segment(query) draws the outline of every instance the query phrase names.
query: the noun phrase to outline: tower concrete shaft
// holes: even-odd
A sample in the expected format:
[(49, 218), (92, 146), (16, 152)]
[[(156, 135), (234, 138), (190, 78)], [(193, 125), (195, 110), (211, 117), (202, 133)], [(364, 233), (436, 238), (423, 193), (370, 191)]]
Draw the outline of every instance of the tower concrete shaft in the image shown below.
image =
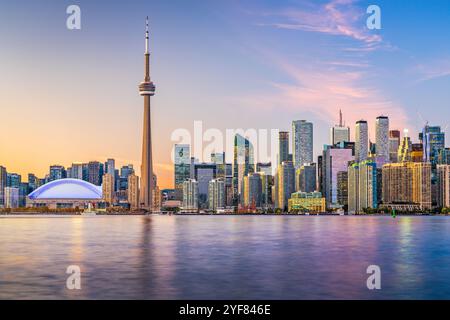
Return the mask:
[(140, 205), (141, 208), (151, 211), (153, 206), (152, 200), (154, 196), (152, 196), (154, 188), (153, 173), (152, 152), (151, 119), (150, 97), (154, 95), (155, 91), (155, 86), (150, 78), (150, 64), (149, 41), (148, 18), (147, 16), (146, 23), (145, 52), (145, 70), (144, 81), (140, 83), (139, 88), (140, 95), (144, 96), (144, 108), (143, 131), (142, 158), (141, 167)]

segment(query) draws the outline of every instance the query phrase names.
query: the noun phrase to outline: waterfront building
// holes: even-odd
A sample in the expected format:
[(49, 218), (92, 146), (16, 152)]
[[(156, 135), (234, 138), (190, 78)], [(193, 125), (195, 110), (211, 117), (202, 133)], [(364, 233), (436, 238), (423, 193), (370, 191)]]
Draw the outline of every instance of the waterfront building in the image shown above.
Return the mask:
[(348, 207), (348, 172), (346, 171), (339, 171), (337, 174), (337, 202), (338, 204), (343, 206), (344, 207)]
[(316, 191), (316, 184), (317, 186), (316, 177), (316, 164), (314, 163), (304, 163), (303, 165), (296, 170), (296, 191), (306, 192), (308, 193)]
[(102, 185), (102, 179), (104, 172), (104, 164), (97, 161), (92, 161), (88, 163), (88, 182), (95, 185), (100, 186)]
[(279, 134), (279, 147), (278, 158), (278, 162), (279, 166), (283, 161), (289, 161), (289, 132), (285, 131), (280, 131)]
[(261, 197), (261, 205), (263, 209), (268, 209), (273, 207), (272, 196), (272, 191), (274, 184), (274, 176), (270, 174), (266, 174), (265, 172), (258, 172), (261, 178), (261, 188), (262, 192)]
[(198, 186), (198, 202), (199, 208), (208, 208), (208, 190), (210, 181), (216, 178), (216, 165), (212, 163), (199, 163), (194, 165), (194, 174), (195, 180)]
[(383, 196), (382, 194), (383, 207), (394, 208), (405, 210), (413, 210), (417, 209), (424, 210), (432, 209), (431, 186), (431, 163), (421, 163), (405, 162), (384, 165), (382, 169), (383, 189)]
[(242, 185), (244, 176), (254, 172), (255, 167), (254, 156), (254, 151), (252, 143), (249, 140), (236, 133), (234, 141), (234, 150), (233, 173), (233, 179), (234, 205), (238, 205), (242, 191)]
[(19, 207), (19, 188), (15, 187), (5, 187), (4, 190), (4, 196), (5, 208), (9, 208), (13, 209)]
[(97, 207), (102, 201), (103, 203), (102, 186), (97, 186), (83, 180), (66, 178), (53, 181), (50, 182), (41, 186), (28, 195), (26, 202), (27, 207), (47, 207), (51, 209), (74, 208), (85, 208), (90, 203)]
[(391, 163), (395, 163), (398, 162), (398, 151), (400, 144), (400, 131), (398, 130), (390, 130), (389, 133), (389, 158)]
[(335, 145), (339, 143), (345, 142), (349, 142), (350, 140), (350, 128), (345, 126), (343, 122), (342, 113), (340, 109), (339, 111), (339, 124), (331, 128), (330, 139), (330, 141), (331, 145)]
[(244, 207), (258, 208), (262, 207), (262, 181), (261, 177), (259, 173), (252, 173), (244, 177), (244, 201), (243, 203)]
[(446, 208), (450, 208), (450, 165), (448, 164), (440, 164), (442, 165), (437, 165), (438, 185), (438, 199), (437, 203), (438, 207)]
[(423, 145), (423, 162), (429, 162), (433, 165), (436, 165), (438, 160), (439, 150), (444, 149), (445, 147), (445, 133), (441, 131), (440, 126), (429, 126), (427, 123), (419, 135), (419, 138)]
[(133, 173), (129, 175), (128, 174), (127, 183), (128, 187), (127, 192), (127, 200), (130, 205), (131, 210), (138, 209), (139, 207), (139, 177)]
[(297, 169), (301, 167), (304, 163), (313, 163), (313, 124), (304, 120), (298, 120), (292, 122), (292, 132), (293, 136), (292, 141), (292, 149), (293, 153), (292, 155), (294, 167)]
[(183, 198), (182, 209), (183, 211), (192, 212), (197, 212), (199, 208), (199, 186), (198, 182), (194, 179), (189, 179), (183, 182)]
[(0, 166), (0, 208), (4, 207), (5, 203), (4, 194), (4, 190), (7, 186), (7, 177), (8, 177), (6, 168), (2, 166)]
[(103, 177), (102, 189), (103, 197), (104, 201), (110, 206), (112, 206), (115, 202), (114, 174), (106, 173)]
[(70, 178), (84, 180), (83, 169), (83, 163), (72, 163), (71, 167), (67, 169), (67, 177)]
[(216, 178), (218, 179), (214, 179), (209, 182), (208, 191), (208, 208), (214, 212), (216, 212), (220, 209), (226, 208), (225, 207), (225, 182), (223, 178)]
[(328, 209), (329, 208), (342, 208), (342, 204), (338, 200), (338, 183), (337, 174), (343, 171), (347, 172), (349, 162), (354, 161), (353, 151), (349, 148), (341, 148), (334, 146), (326, 146), (323, 152), (322, 169), (322, 191), (323, 195), (326, 199)]
[(190, 178), (191, 174), (190, 173), (191, 167), (190, 158), (191, 160), (190, 153), (190, 145), (186, 144), (175, 144), (174, 149), (174, 177), (176, 197), (177, 200), (182, 200), (183, 198), (182, 192), (183, 188), (183, 182)]
[(21, 176), (20, 174), (14, 173), (7, 173), (7, 185), (5, 186), (10, 187), (19, 188), (22, 181)]
[(375, 150), (377, 160), (377, 164), (381, 165), (389, 162), (390, 158), (389, 141), (389, 118), (386, 116), (380, 116), (376, 118), (376, 152)]
[(348, 169), (348, 211), (351, 213), (360, 213), (364, 212), (364, 209), (373, 208), (377, 208), (377, 172), (376, 163), (370, 160), (366, 160), (362, 162), (351, 164)]
[(356, 162), (360, 162), (366, 160), (368, 156), (369, 149), (368, 142), (368, 126), (367, 121), (363, 120), (360, 120), (356, 122), (355, 133), (355, 160)]
[(320, 213), (326, 211), (326, 201), (320, 192), (296, 192), (291, 195), (288, 201), (288, 212), (293, 212), (297, 211), (302, 212), (307, 212)]
[(276, 180), (277, 198), (276, 207), (282, 209), (283, 211), (287, 210), (288, 206), (288, 200), (291, 196), (291, 194), (295, 192), (295, 169), (291, 161), (284, 161), (278, 168)]

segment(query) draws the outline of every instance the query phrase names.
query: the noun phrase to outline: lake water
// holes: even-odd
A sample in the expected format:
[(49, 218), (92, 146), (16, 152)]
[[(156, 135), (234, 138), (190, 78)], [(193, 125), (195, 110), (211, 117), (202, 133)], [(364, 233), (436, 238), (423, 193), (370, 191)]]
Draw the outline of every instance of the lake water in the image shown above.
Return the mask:
[[(214, 299), (450, 299), (450, 217), (367, 217), (345, 216), (333, 217), (297, 216), (144, 216), (50, 217), (38, 216), (34, 217), (0, 217), (0, 299), (7, 299)], [(67, 290), (66, 285), (68, 265), (78, 265), (81, 269), (81, 290)], [(369, 265), (378, 265), (381, 269), (381, 290), (368, 290), (366, 284), (369, 275), (365, 272)]]

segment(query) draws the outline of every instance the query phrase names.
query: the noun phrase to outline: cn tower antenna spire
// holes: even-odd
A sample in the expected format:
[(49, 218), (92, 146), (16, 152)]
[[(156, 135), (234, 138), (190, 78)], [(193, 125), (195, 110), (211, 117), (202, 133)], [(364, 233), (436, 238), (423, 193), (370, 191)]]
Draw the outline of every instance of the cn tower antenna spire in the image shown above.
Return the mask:
[(149, 54), (149, 31), (148, 16), (146, 18), (146, 32), (145, 49), (145, 54)]

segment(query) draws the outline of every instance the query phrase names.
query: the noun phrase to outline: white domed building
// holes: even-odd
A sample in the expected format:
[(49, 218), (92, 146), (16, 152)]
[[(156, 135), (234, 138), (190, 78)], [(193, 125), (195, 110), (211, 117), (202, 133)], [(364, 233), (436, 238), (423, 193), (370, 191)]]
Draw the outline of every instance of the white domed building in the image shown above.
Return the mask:
[(81, 209), (87, 207), (89, 203), (97, 207), (99, 203), (103, 202), (102, 190), (102, 186), (97, 186), (83, 180), (67, 178), (69, 179), (63, 179), (55, 180), (43, 185), (32, 192), (27, 197), (27, 207), (47, 207), (51, 209), (76, 208), (77, 207)]

